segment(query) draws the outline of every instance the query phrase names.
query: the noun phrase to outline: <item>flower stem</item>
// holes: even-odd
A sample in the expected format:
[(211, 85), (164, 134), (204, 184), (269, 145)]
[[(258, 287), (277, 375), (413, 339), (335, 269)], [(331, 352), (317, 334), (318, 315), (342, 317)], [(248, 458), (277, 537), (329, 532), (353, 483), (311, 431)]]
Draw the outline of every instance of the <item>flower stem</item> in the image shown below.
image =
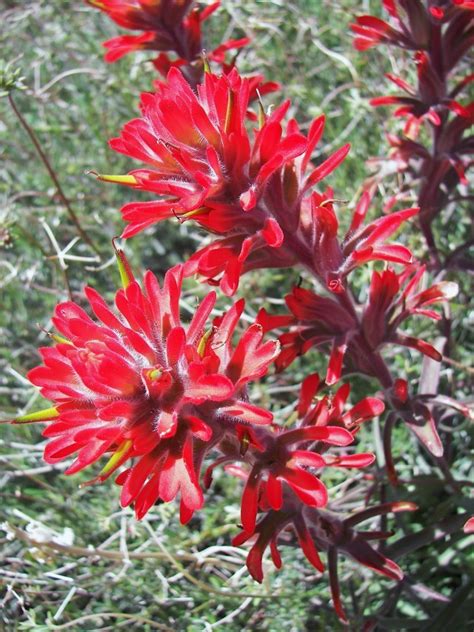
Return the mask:
[(17, 106), (11, 93), (7, 95), (12, 109), (18, 119), (21, 125), (28, 135), (32, 142), (51, 179), (56, 187), (58, 194), (72, 221), (81, 237), (91, 248), (100, 258), (100, 253), (85, 230), (83, 229), (77, 216), (64, 192), (62, 187), (53, 168), (49, 159), (42, 148), (39, 140), (33, 129), (28, 123)]

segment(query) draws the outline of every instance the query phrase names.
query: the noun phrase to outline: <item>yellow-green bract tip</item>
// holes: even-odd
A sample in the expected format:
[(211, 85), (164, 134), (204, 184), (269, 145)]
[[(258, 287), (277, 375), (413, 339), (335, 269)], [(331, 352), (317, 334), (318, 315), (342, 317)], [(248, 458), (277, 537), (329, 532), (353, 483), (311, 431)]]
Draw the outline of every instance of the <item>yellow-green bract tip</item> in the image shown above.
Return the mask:
[(59, 411), (54, 407), (50, 407), (52, 408), (45, 409), (31, 413), (18, 417), (13, 420), (13, 423), (31, 423), (36, 422), (47, 421), (55, 418), (59, 416)]
[(135, 279), (132, 270), (123, 250), (122, 250), (116, 246), (115, 239), (113, 239), (112, 242), (116, 257), (122, 285), (125, 290)]

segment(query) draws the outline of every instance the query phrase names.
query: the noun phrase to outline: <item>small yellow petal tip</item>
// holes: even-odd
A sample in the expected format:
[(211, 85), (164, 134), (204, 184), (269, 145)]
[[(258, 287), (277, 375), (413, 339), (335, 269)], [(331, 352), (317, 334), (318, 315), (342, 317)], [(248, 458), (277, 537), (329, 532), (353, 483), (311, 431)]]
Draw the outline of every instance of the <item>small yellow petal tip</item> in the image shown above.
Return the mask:
[(138, 181), (133, 175), (127, 174), (123, 175), (117, 174), (101, 174), (93, 170), (89, 170), (86, 174), (93, 175), (100, 181), (108, 182), (130, 186), (134, 186), (138, 185)]
[(56, 418), (60, 415), (56, 407), (50, 407), (52, 408), (45, 409), (31, 413), (15, 418), (13, 421), (14, 424), (29, 423), (48, 421)]

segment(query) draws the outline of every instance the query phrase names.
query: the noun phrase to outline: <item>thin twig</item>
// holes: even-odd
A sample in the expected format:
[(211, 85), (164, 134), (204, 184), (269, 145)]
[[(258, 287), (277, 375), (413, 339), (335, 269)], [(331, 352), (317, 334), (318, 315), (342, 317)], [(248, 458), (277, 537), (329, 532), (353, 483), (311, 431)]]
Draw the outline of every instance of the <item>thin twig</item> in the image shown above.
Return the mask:
[(100, 258), (100, 253), (86, 232), (82, 227), (78, 218), (63, 190), (54, 170), (39, 141), (34, 131), (30, 126), (18, 108), (10, 92), (8, 98), (13, 111), (18, 119), (21, 125), (28, 135), (56, 188), (60, 198), (70, 217), (82, 238), (92, 249)]
[(92, 75), (96, 77), (100, 77), (100, 73), (94, 68), (78, 68), (65, 71), (56, 76), (44, 85), (35, 91), (35, 96), (41, 96), (46, 93), (58, 82), (67, 77), (78, 74), (88, 74)]
[(205, 592), (218, 595), (223, 597), (248, 598), (279, 599), (279, 598), (292, 597), (291, 593), (283, 594), (276, 593), (272, 594), (248, 593), (241, 593), (216, 589), (210, 585), (197, 579), (186, 570), (178, 561), (175, 556), (171, 555), (160, 541), (147, 521), (146, 520), (142, 523), (148, 531), (155, 542), (159, 546), (170, 563), (178, 570), (181, 575), (191, 583)]
[[(124, 562), (124, 556), (122, 552), (118, 551), (112, 551), (89, 547), (70, 546), (57, 543), (53, 541), (46, 542), (36, 540), (28, 535), (25, 531), (12, 525), (9, 526), (16, 538), (24, 542), (29, 545), (39, 549), (47, 549), (63, 555), (68, 555), (76, 557), (94, 558), (94, 557)], [(168, 559), (168, 556), (160, 552), (151, 552), (137, 553), (133, 551), (128, 551), (128, 558), (140, 560), (156, 559), (163, 560)], [(187, 553), (175, 554), (176, 559), (180, 559), (184, 561), (199, 563), (199, 560), (195, 554)], [(221, 560), (217, 558), (208, 558), (204, 561), (208, 564), (221, 564)], [(232, 563), (230, 566), (235, 567)]]
[(445, 355), (443, 357), (443, 362), (453, 366), (467, 372), (469, 374), (474, 374), (474, 368), (472, 368), (449, 357)]
[(79, 625), (87, 621), (90, 621), (105, 618), (127, 619), (142, 624), (146, 624), (155, 629), (162, 630), (168, 632), (172, 632), (172, 628), (147, 618), (136, 615), (122, 613), (107, 612), (103, 613), (97, 613), (85, 615), (64, 624), (51, 626), (51, 630), (63, 630), (77, 625), (76, 629), (81, 629)]

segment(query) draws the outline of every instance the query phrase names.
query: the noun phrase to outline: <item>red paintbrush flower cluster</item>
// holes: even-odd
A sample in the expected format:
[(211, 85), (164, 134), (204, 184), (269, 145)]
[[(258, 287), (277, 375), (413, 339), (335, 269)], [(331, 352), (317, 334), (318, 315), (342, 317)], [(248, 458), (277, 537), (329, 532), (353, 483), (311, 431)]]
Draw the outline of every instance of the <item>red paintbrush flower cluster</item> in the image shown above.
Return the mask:
[[(139, 50), (148, 50), (161, 51), (153, 63), (158, 71), (165, 76), (171, 67), (179, 67), (192, 84), (201, 77), (203, 69), (203, 56), (204, 47), (201, 30), (203, 24), (220, 6), (220, 0), (203, 7), (193, 0), (85, 0), (91, 5), (106, 13), (116, 24), (127, 29), (143, 31), (141, 35), (124, 35), (105, 41), (104, 46), (107, 50), (105, 61), (114, 62), (129, 53)], [(244, 38), (228, 40), (206, 54), (208, 59), (222, 65), (226, 69), (232, 67), (225, 64), (225, 55), (228, 50), (241, 48), (249, 43), (249, 38)], [(176, 57), (172, 60), (167, 53), (173, 52)]]
[[(385, 405), (378, 399), (369, 397), (347, 410), (345, 405), (350, 389), (349, 385), (342, 386), (334, 397), (324, 396), (314, 404), (314, 399), (324, 385), (316, 374), (307, 377), (303, 382), (297, 407), (298, 427), (292, 430), (282, 431), (275, 437), (266, 437), (263, 442), (258, 435), (260, 429), (256, 429), (250, 444), (254, 449), (254, 456), (250, 460), (250, 471), (233, 465), (226, 468), (246, 482), (242, 498), (242, 532), (232, 540), (237, 546), (252, 538), (254, 542), (247, 559), (247, 566), (252, 576), (260, 583), (263, 579), (263, 558), (266, 548), (270, 547), (271, 558), (277, 568), (283, 566), (277, 544), (287, 530), (294, 531), (307, 560), (320, 572), (324, 572), (324, 565), (317, 550), (327, 552), (330, 583), (334, 606), (340, 618), (347, 621), (340, 599), (337, 572), (337, 555), (339, 550), (366, 566), (392, 579), (401, 580), (404, 574), (395, 563), (371, 547), (368, 540), (384, 538), (390, 535), (377, 532), (357, 532), (354, 527), (360, 522), (380, 514), (417, 509), (412, 503), (391, 503), (356, 513), (345, 519), (324, 508), (327, 502), (327, 491), (317, 476), (309, 472), (307, 468), (319, 471), (328, 466), (359, 469), (370, 465), (375, 457), (371, 454), (328, 454), (326, 444), (346, 446), (351, 444), (362, 423), (382, 413)], [(302, 443), (305, 449), (294, 449), (290, 446)], [(226, 460), (234, 460), (231, 455)]]
[(427, 308), (435, 303), (446, 302), (457, 294), (457, 284), (450, 282), (441, 282), (424, 290), (419, 288), (425, 271), (424, 267), (409, 266), (399, 274), (389, 268), (380, 273), (373, 271), (368, 297), (365, 303), (351, 314), (333, 298), (322, 296), (308, 289), (297, 287), (285, 299), (291, 315), (270, 315), (263, 308), (257, 316), (265, 331), (290, 326), (289, 331), (280, 335), (281, 352), (275, 362), (280, 371), (288, 367), (295, 358), (308, 352), (311, 348), (328, 349), (330, 353), (325, 381), (328, 385), (336, 383), (345, 372), (350, 373), (354, 372), (376, 378), (390, 391), (389, 396), (394, 409), (423, 444), (436, 456), (443, 455), (443, 447), (437, 431), (435, 422), (429, 408), (415, 397), (409, 397), (406, 384), (402, 394), (400, 381), (394, 381), (388, 370), (380, 352), (389, 345), (400, 345), (414, 349), (439, 362), (443, 357), (435, 347), (424, 341), (399, 331), (400, 325), (412, 316), (423, 316), (439, 321), (440, 315), (435, 311)]
[(181, 521), (185, 524), (204, 503), (200, 472), (205, 459), (216, 453), (204, 476), (204, 485), (209, 488), (215, 466), (232, 463), (228, 470), (246, 480), (241, 500), (243, 533), (235, 539), (236, 544), (257, 535), (257, 542), (249, 552), (248, 567), (255, 579), (262, 581), (262, 555), (271, 539), (274, 563), (281, 565), (275, 539), (287, 527), (293, 524), (306, 557), (318, 570), (324, 570), (316, 546), (328, 551), (327, 540), (361, 562), (398, 579), (403, 575), (396, 565), (382, 557), (355, 535), (331, 538), (326, 527), (324, 543), (318, 535), (322, 520), (336, 528), (343, 524), (337, 516), (318, 512), (328, 504), (328, 492), (319, 474), (327, 467), (365, 468), (376, 458), (370, 453), (327, 452), (330, 445), (345, 448), (353, 444), (360, 424), (382, 413), (385, 405), (377, 398), (367, 398), (347, 410), (348, 386), (343, 387), (332, 397), (314, 398), (324, 386), (317, 375), (309, 375), (302, 384), (295, 427), (286, 429), (271, 423), (274, 415), (248, 401), (247, 384), (263, 376), (278, 353), (278, 342), (262, 342), (263, 330), (258, 323), (246, 328), (235, 345), (231, 342), (245, 304), (241, 299), (208, 327), (208, 320), (217, 298), (211, 291), (195, 311), (190, 323), (184, 326), (179, 315), (183, 266), (177, 266), (167, 272), (162, 288), (151, 271), (145, 274), (143, 288), (133, 279), (123, 253), (119, 252), (125, 287), (116, 293), (114, 312), (93, 288), (84, 290), (95, 319), (74, 302), (58, 304), (52, 321), (59, 334), (50, 334), (56, 345), (39, 349), (44, 363), (30, 371), (28, 377), (54, 407), (15, 419), (15, 423), (46, 422), (43, 434), (48, 440), (44, 455), (46, 462), (55, 463), (76, 455), (66, 474), (74, 474), (108, 456), (108, 461), (91, 483), (104, 481), (119, 470), (116, 482), (122, 487), (121, 506), (133, 504), (138, 520), (159, 500), (167, 502), (180, 495)]
[[(254, 268), (289, 267), (299, 263), (316, 272), (332, 292), (343, 292), (344, 278), (357, 266), (372, 260), (383, 260), (406, 264), (411, 261), (411, 253), (404, 246), (386, 243), (387, 238), (405, 221), (417, 213), (417, 209), (407, 209), (364, 226), (369, 198), (365, 195), (358, 206), (352, 225), (341, 244), (337, 239), (338, 226), (332, 192), (318, 193), (312, 189), (339, 166), (349, 150), (349, 144), (342, 147), (316, 167), (310, 163), (312, 154), (323, 133), (324, 117), (316, 118), (305, 137), (293, 118), (284, 126), (283, 118), (290, 104), (286, 102), (266, 117), (262, 114), (259, 127), (252, 136), (246, 128), (246, 114), (252, 82), (239, 76), (236, 70), (227, 75), (218, 76), (208, 73), (195, 93), (177, 70), (171, 70), (159, 93), (142, 95), (142, 117), (131, 121), (123, 129), (120, 137), (111, 141), (112, 149), (147, 163), (151, 168), (134, 170), (125, 176), (99, 175), (100, 179), (155, 193), (162, 196), (159, 200), (129, 203), (122, 208), (123, 219), (129, 223), (122, 236), (129, 237), (157, 222), (173, 217), (183, 221), (192, 219), (219, 238), (197, 252), (186, 265), (185, 274), (197, 274), (231, 295), (237, 290), (241, 274)], [(181, 104), (178, 113), (173, 103)]]
[(382, 0), (382, 5), (391, 18), (389, 22), (371, 15), (364, 15), (356, 18), (356, 22), (350, 26), (355, 35), (354, 45), (358, 50), (363, 51), (381, 44), (386, 44), (410, 50), (428, 50), (432, 42), (433, 30), (438, 28), (443, 24), (450, 23), (450, 28), (446, 34), (445, 43), (452, 45), (449, 55), (450, 67), (456, 64), (459, 59), (465, 54), (470, 32), (470, 22), (474, 8), (474, 2), (467, 0), (400, 0)]
[[(111, 141), (112, 149), (149, 164), (150, 168), (133, 170), (128, 176), (98, 176), (103, 180), (115, 182), (161, 195), (162, 199), (126, 204), (121, 211), (128, 225), (122, 236), (129, 237), (149, 226), (164, 219), (176, 217), (182, 221), (192, 219), (205, 229), (221, 237), (198, 252), (186, 266), (186, 274), (197, 274), (214, 283), (218, 281), (225, 294), (233, 294), (237, 289), (240, 275), (247, 270), (265, 267), (286, 267), (296, 264), (298, 255), (310, 257), (310, 199), (304, 197), (315, 184), (337, 167), (350, 148), (346, 145), (318, 167), (308, 169), (311, 154), (322, 134), (325, 120), (321, 117), (314, 122), (307, 137), (301, 134), (295, 121), (291, 119), (285, 130), (282, 120), (290, 104), (286, 102), (265, 119), (252, 138), (246, 127), (246, 114), (252, 89), (252, 81), (241, 77), (235, 69), (228, 75), (207, 74), (195, 93), (177, 70), (171, 70), (166, 84), (155, 94), (142, 94), (142, 117), (131, 121), (123, 129), (120, 137)], [(298, 242), (298, 246), (286, 244), (291, 234)]]
[[(355, 34), (354, 46), (361, 51), (382, 44), (413, 51), (413, 61), (416, 67), (417, 86), (401, 77), (388, 72), (385, 76), (404, 93), (375, 97), (369, 101), (375, 107), (397, 105), (394, 116), (407, 119), (400, 137), (390, 134), (388, 138), (392, 151), (388, 161), (383, 159), (381, 174), (405, 174), (405, 181), (399, 192), (388, 201), (389, 208), (399, 200), (410, 197), (415, 182), (418, 188), (418, 204), (420, 208), (420, 222), (435, 265), (440, 268), (440, 259), (430, 225), (449, 203), (458, 186), (468, 184), (465, 173), (472, 161), (472, 138), (467, 134), (474, 121), (474, 103), (464, 102), (466, 89), (474, 79), (474, 74), (470, 73), (463, 77), (456, 72), (473, 45), (472, 22), (474, 15), (474, 3), (463, 0), (447, 0), (439, 2), (416, 0), (387, 0), (382, 3), (390, 16), (389, 23), (370, 15), (359, 16), (351, 27)], [(430, 126), (433, 140), (430, 147), (419, 132), (424, 121)]]
[(378, 368), (375, 358), (386, 344), (397, 344), (413, 348), (436, 360), (442, 359), (440, 353), (430, 344), (402, 333), (398, 330), (401, 324), (412, 315), (425, 316), (436, 320), (440, 319), (439, 313), (425, 308), (433, 303), (447, 301), (457, 294), (457, 284), (450, 282), (441, 282), (425, 290), (418, 289), (424, 273), (424, 267), (409, 267), (399, 274), (390, 268), (381, 272), (373, 271), (368, 298), (359, 313), (348, 314), (334, 298), (322, 296), (302, 287), (295, 287), (285, 300), (292, 316), (273, 316), (262, 309), (259, 315), (259, 321), (266, 331), (289, 324), (290, 332), (280, 337), (282, 349), (275, 363), (281, 371), (297, 357), (309, 351), (312, 347), (329, 346), (331, 351), (325, 383), (333, 384), (341, 378), (343, 362), (347, 362), (347, 370), (376, 377)]
[[(341, 602), (337, 565), (339, 551), (372, 570), (395, 581), (402, 581), (404, 573), (394, 561), (386, 557), (370, 544), (370, 540), (379, 540), (388, 538), (391, 534), (379, 531), (358, 531), (355, 526), (368, 519), (393, 512), (414, 511), (418, 507), (409, 501), (375, 506), (353, 514), (344, 520), (332, 512), (305, 506), (301, 506), (298, 511), (279, 511), (269, 510), (256, 526), (256, 537), (247, 559), (247, 566), (252, 576), (260, 583), (263, 579), (263, 557), (266, 549), (270, 548), (271, 559), (276, 568), (281, 568), (282, 562), (277, 546), (277, 541), (289, 531), (294, 531), (307, 560), (320, 572), (324, 572), (324, 567), (317, 550), (327, 551), (329, 579), (334, 608), (342, 623), (349, 623)], [(244, 531), (232, 540), (236, 546), (250, 539), (249, 535)]]
[[(381, 414), (385, 408), (383, 402), (375, 398), (366, 398), (350, 409), (345, 410), (345, 405), (350, 389), (349, 385), (343, 387), (331, 398), (325, 396), (315, 403), (314, 398), (324, 385), (317, 374), (312, 374), (303, 381), (297, 409), (297, 427), (289, 430), (280, 430), (272, 435), (260, 436), (256, 428), (250, 441), (256, 450), (243, 492), (241, 520), (244, 531), (248, 534), (254, 534), (258, 509), (288, 512), (293, 509), (299, 512), (301, 503), (311, 507), (325, 507), (328, 500), (327, 490), (318, 477), (306, 469), (320, 470), (326, 467), (361, 468), (371, 465), (376, 457), (372, 454), (338, 455), (324, 453), (327, 448), (321, 445), (347, 446), (353, 443), (360, 423)], [(318, 447), (314, 449), (315, 441)]]
[[(121, 501), (124, 507), (134, 502), (137, 517), (142, 517), (158, 498), (168, 502), (181, 493), (181, 520), (187, 522), (204, 501), (198, 479), (203, 456), (221, 439), (226, 427), (244, 424), (269, 424), (272, 419), (271, 413), (249, 403), (246, 394), (246, 384), (264, 374), (279, 348), (276, 342), (262, 343), (262, 328), (254, 324), (246, 330), (234, 348), (231, 339), (244, 306), (243, 301), (237, 303), (206, 332), (206, 325), (217, 296), (212, 292), (204, 299), (186, 328), (181, 323), (179, 306), (182, 278), (182, 266), (168, 270), (162, 289), (153, 273), (145, 274), (143, 290), (135, 280), (118, 292), (115, 299), (117, 313), (112, 312), (98, 293), (89, 287), (85, 293), (98, 323), (74, 302), (61, 303), (56, 308), (53, 323), (61, 335), (54, 347), (40, 349), (44, 365), (31, 370), (28, 377), (55, 406), (45, 412), (43, 419), (51, 420), (44, 433), (50, 440), (45, 450), (45, 460), (52, 464), (76, 453), (76, 458), (66, 473), (73, 474), (92, 464), (108, 452), (113, 454), (96, 479), (104, 481), (126, 462), (135, 459), (135, 463), (121, 474), (118, 481), (123, 487)], [(27, 417), (19, 421), (37, 421), (39, 416)]]
[[(283, 124), (290, 103), (285, 103), (266, 116), (261, 107), (257, 128), (250, 134), (246, 117), (252, 85), (235, 70), (221, 76), (206, 72), (204, 82), (193, 90), (178, 70), (172, 69), (156, 94), (142, 94), (141, 117), (125, 124), (120, 136), (110, 142), (113, 149), (147, 164), (125, 175), (99, 175), (99, 179), (154, 193), (159, 198), (126, 204), (121, 212), (128, 225), (122, 236), (130, 237), (164, 219), (193, 220), (215, 238), (194, 254), (184, 266), (184, 275), (196, 275), (232, 296), (243, 273), (260, 268), (304, 266), (331, 294), (323, 297), (297, 286), (287, 300), (292, 316), (271, 316), (262, 309), (257, 320), (264, 330), (290, 325), (290, 331), (280, 337), (283, 349), (276, 360), (277, 369), (286, 368), (293, 358), (314, 346), (331, 347), (325, 383), (331, 385), (340, 380), (344, 367), (377, 378), (386, 390), (387, 400), (429, 450), (438, 455), (443, 451), (433, 418), (419, 413), (427, 407), (407, 397), (403, 402), (393, 395), (395, 382), (380, 352), (383, 346), (397, 344), (414, 348), (439, 361), (441, 356), (434, 346), (400, 332), (399, 325), (413, 314), (437, 317), (426, 305), (451, 297), (455, 286), (441, 283), (425, 290), (418, 289), (422, 272), (413, 265), (413, 254), (403, 245), (389, 241), (401, 224), (418, 214), (418, 208), (409, 208), (366, 223), (371, 197), (366, 191), (356, 206), (349, 228), (341, 239), (332, 189), (320, 192), (314, 188), (341, 163), (350, 148), (347, 144), (317, 165), (312, 164), (313, 153), (324, 131), (324, 116), (313, 121), (306, 136), (293, 119)], [(335, 459), (306, 448), (315, 442), (345, 445), (354, 439), (346, 428), (326, 426), (333, 419), (323, 403), (311, 422), (293, 430), (270, 432), (258, 429), (239, 430), (240, 443), (218, 444), (224, 455), (208, 468), (207, 479), (217, 464), (232, 462), (231, 469), (246, 480), (242, 503), (243, 542), (261, 528), (267, 533), (270, 523), (280, 525), (276, 532), (293, 522), (301, 544), (310, 560), (318, 559), (304, 519), (304, 505), (317, 508), (326, 505), (328, 492), (313, 470), (330, 465), (345, 467), (369, 465), (371, 455), (350, 455)], [(365, 306), (356, 302), (347, 280), (352, 270), (371, 261), (385, 261), (401, 267), (401, 271), (374, 272)], [(344, 386), (335, 397), (338, 424), (349, 392)], [(369, 400), (378, 412), (358, 407), (363, 420), (381, 412), (379, 400)], [(249, 567), (257, 579), (262, 575), (253, 564), (254, 552), (249, 557)], [(261, 510), (268, 512), (275, 518), (256, 521)], [(238, 469), (234, 463), (243, 457), (246, 467)]]

